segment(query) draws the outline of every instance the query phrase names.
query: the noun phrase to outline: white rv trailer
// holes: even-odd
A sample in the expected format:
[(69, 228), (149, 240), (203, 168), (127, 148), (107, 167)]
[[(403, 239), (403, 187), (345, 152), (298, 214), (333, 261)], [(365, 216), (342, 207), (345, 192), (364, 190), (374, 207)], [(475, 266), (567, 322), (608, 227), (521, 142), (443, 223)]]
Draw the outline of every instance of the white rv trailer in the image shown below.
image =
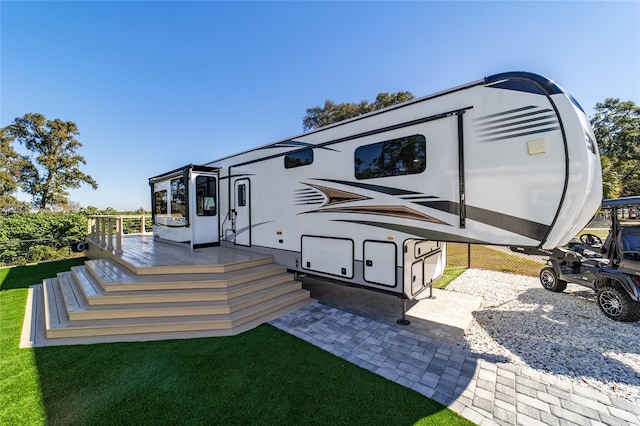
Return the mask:
[(476, 82), (360, 116), (199, 166), (190, 165), (150, 179), (156, 238), (186, 243), (193, 248), (205, 245), (233, 246), (272, 255), (276, 261), (299, 273), (323, 277), (397, 294), (410, 300), (443, 273), (446, 241), (551, 248), (567, 242), (589, 222), (601, 203), (601, 173), (598, 150), (588, 118), (577, 102), (553, 81), (531, 73), (513, 72), (490, 76)]

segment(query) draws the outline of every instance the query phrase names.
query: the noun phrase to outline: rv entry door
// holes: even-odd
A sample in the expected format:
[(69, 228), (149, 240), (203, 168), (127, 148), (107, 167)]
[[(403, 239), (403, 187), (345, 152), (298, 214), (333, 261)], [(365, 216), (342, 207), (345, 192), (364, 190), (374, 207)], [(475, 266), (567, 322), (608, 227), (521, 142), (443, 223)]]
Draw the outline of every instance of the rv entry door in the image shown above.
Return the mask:
[(192, 170), (190, 177), (190, 186), (189, 191), (191, 195), (189, 212), (192, 236), (191, 240), (193, 248), (215, 245), (219, 244), (219, 236), (218, 189), (218, 173)]
[(250, 202), (250, 180), (245, 178), (234, 181), (234, 199), (235, 221), (234, 233), (235, 237), (235, 245), (251, 246), (251, 225)]

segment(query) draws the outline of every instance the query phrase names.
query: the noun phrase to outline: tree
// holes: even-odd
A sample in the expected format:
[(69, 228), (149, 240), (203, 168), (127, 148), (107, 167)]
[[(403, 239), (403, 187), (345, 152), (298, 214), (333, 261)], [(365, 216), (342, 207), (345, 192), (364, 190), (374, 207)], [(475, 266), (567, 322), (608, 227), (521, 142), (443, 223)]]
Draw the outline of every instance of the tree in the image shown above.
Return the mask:
[(41, 114), (27, 113), (23, 117), (15, 119), (13, 123), (6, 128), (8, 134), (26, 147), (33, 155), (31, 160), (34, 172), (30, 175), (22, 178), (22, 185), (25, 191), (32, 196), (33, 203), (41, 212), (54, 206), (67, 205), (69, 201), (67, 189), (80, 187), (83, 182), (89, 185), (96, 190), (98, 186), (94, 179), (80, 170), (79, 165), (86, 164), (85, 158), (76, 152), (82, 145), (75, 137), (80, 134), (75, 123), (58, 119), (48, 120)]
[(606, 199), (618, 198), (622, 190), (622, 184), (619, 173), (617, 171), (614, 167), (611, 160), (606, 155), (602, 154), (600, 156), (602, 172), (603, 188), (603, 198)]
[(305, 131), (321, 127), (353, 117), (383, 108), (414, 99), (413, 93), (407, 91), (393, 93), (379, 93), (373, 103), (363, 100), (358, 103), (345, 103), (337, 104), (330, 100), (326, 100), (324, 106), (318, 106), (307, 109), (302, 126)]
[(81, 208), (80, 213), (81, 213), (87, 216), (95, 215), (99, 215), (100, 214), (100, 210), (97, 207), (93, 206), (89, 206), (85, 208)]
[(590, 119), (599, 146), (603, 170), (604, 198), (614, 198), (618, 196), (631, 196), (640, 194), (640, 108), (633, 101), (622, 101), (612, 98), (607, 98), (604, 102), (596, 104), (595, 108), (596, 114)]
[(19, 213), (29, 211), (29, 204), (18, 200), (14, 195), (16, 191), (20, 186), (22, 179), (29, 176), (33, 173), (33, 168), (28, 158), (20, 155), (15, 151), (12, 145), (14, 138), (4, 129), (0, 128), (0, 213)]

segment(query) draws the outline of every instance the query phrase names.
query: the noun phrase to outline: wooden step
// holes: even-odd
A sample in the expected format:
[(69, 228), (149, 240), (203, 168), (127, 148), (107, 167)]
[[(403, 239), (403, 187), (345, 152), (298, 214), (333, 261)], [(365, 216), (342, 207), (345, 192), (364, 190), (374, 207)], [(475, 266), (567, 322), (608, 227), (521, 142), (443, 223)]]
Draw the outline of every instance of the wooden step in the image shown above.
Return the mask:
[(97, 259), (85, 262), (85, 267), (88, 272), (100, 285), (106, 292), (117, 291), (129, 291), (175, 289), (191, 289), (224, 288), (249, 282), (262, 278), (285, 273), (286, 267), (272, 263), (226, 273), (208, 274), (197, 273), (181, 274), (137, 275), (129, 271), (112, 261), (105, 259)]
[[(68, 322), (68, 318), (66, 315), (66, 311), (62, 297), (57, 284), (57, 278), (51, 278), (43, 280), (43, 286), (42, 290), (44, 299), (45, 321), (45, 326), (46, 330), (52, 329), (58, 326)], [(60, 316), (64, 314), (64, 318)]]
[(249, 330), (257, 326), (303, 307), (314, 300), (305, 297), (299, 302), (285, 306), (278, 310), (273, 311), (263, 316), (233, 327), (233, 329), (187, 331), (144, 333), (138, 333), (115, 335), (70, 337), (56, 338), (47, 338), (44, 318), (45, 314), (43, 290), (43, 284), (38, 284), (30, 287), (26, 311), (25, 322), (20, 343), (20, 348), (25, 348), (70, 345), (123, 342), (136, 342), (178, 339), (185, 339), (230, 336), (236, 335)]
[(70, 321), (128, 318), (166, 317), (204, 315), (227, 315), (300, 289), (302, 285), (289, 277), (288, 281), (257, 291), (228, 300), (210, 301), (174, 302), (176, 301), (154, 303), (132, 304), (117, 304), (92, 306), (87, 301), (71, 273), (58, 273), (58, 284), (63, 298), (65, 310)]
[(195, 315), (168, 317), (134, 318), (94, 320), (69, 320), (66, 314), (64, 298), (57, 278), (44, 280), (43, 285), (43, 290), (45, 297), (45, 321), (47, 338), (63, 338), (109, 336), (146, 333), (200, 332), (216, 330), (228, 330), (259, 319), (269, 317), (273, 312), (280, 311), (291, 306), (297, 306), (309, 300), (309, 291), (299, 289), (274, 298), (267, 299), (227, 315)]
[(71, 272), (81, 292), (90, 305), (131, 304), (168, 302), (181, 302), (214, 301), (231, 299), (280, 284), (291, 281), (292, 277), (290, 273), (282, 273), (225, 288), (182, 289), (119, 291), (113, 291), (105, 292), (102, 287), (83, 266), (73, 267)]
[[(116, 258), (94, 259), (57, 276), (43, 281), (40, 291), (34, 291), (34, 298), (42, 298), (43, 314), (38, 315), (42, 339), (57, 344), (92, 343), (118, 341), (138, 341), (231, 335), (247, 330), (311, 302), (309, 292), (301, 288), (284, 266), (273, 264), (272, 257), (233, 249), (216, 248), (211, 250), (167, 250), (162, 246), (149, 245), (146, 240), (124, 257), (137, 264), (136, 268), (129, 268), (128, 263)], [(30, 334), (26, 340), (38, 338)]]

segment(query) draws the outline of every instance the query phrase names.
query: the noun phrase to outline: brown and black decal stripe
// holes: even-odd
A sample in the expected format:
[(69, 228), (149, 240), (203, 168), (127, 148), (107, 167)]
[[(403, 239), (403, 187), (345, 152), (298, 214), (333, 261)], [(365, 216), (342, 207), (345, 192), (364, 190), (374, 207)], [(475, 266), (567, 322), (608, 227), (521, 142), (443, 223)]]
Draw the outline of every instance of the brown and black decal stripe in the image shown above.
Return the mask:
[(391, 217), (395, 217), (405, 219), (416, 220), (450, 226), (449, 224), (431, 216), (405, 206), (397, 205), (368, 205), (366, 206), (339, 207), (325, 208), (306, 213), (337, 213), (360, 214), (379, 215)]
[[(473, 220), (479, 222), (539, 241), (544, 239), (550, 227), (540, 223), (517, 217), (477, 207), (466, 205), (467, 219)], [(459, 204), (451, 201), (425, 201), (415, 203), (431, 208), (457, 215), (459, 211)]]
[(356, 182), (340, 180), (328, 179), (313, 179), (315, 180), (329, 182), (344, 185), (386, 194), (391, 195), (403, 196), (407, 196), (422, 195), (421, 193), (404, 189), (385, 186)]
[[(539, 241), (543, 241), (550, 229), (548, 225), (482, 208), (466, 205), (466, 219), (482, 223), (520, 235)], [(329, 179), (316, 179), (316, 180), (334, 183), (382, 193), (397, 196), (403, 199), (416, 199), (412, 203), (455, 215), (460, 215), (460, 203), (446, 200), (431, 200), (432, 196), (427, 196), (418, 192), (393, 187)], [(433, 223), (445, 223), (423, 213), (419, 213), (422, 218), (416, 216), (410, 217), (411, 213), (402, 216), (396, 211), (393, 215), (386, 214), (392, 216), (423, 220)], [(356, 201), (360, 199), (371, 199), (354, 193), (342, 191), (345, 195), (337, 198), (338, 202)], [(371, 206), (379, 211), (370, 210), (369, 214), (383, 214), (383, 207), (387, 209), (385, 212), (389, 213), (389, 209), (395, 206)], [(324, 190), (331, 189), (319, 185), (309, 185), (324, 192), (327, 196), (332, 197)], [(366, 213), (362, 211), (358, 211), (351, 208), (341, 211), (345, 213)], [(328, 211), (326, 208), (314, 212)], [(330, 202), (324, 205), (338, 204)], [(421, 234), (412, 233), (416, 236)]]
[(346, 191), (328, 187), (320, 185), (307, 183), (307, 185), (315, 189), (324, 193), (327, 199), (323, 207), (338, 204), (350, 202), (368, 200), (372, 198), (366, 196)]
[(376, 227), (404, 233), (433, 241), (458, 242), (462, 242), (476, 244), (486, 244), (486, 241), (471, 239), (462, 236), (444, 232), (436, 231), (419, 227), (374, 221), (356, 220), (350, 220), (343, 219), (334, 221), (339, 222), (351, 223)]

